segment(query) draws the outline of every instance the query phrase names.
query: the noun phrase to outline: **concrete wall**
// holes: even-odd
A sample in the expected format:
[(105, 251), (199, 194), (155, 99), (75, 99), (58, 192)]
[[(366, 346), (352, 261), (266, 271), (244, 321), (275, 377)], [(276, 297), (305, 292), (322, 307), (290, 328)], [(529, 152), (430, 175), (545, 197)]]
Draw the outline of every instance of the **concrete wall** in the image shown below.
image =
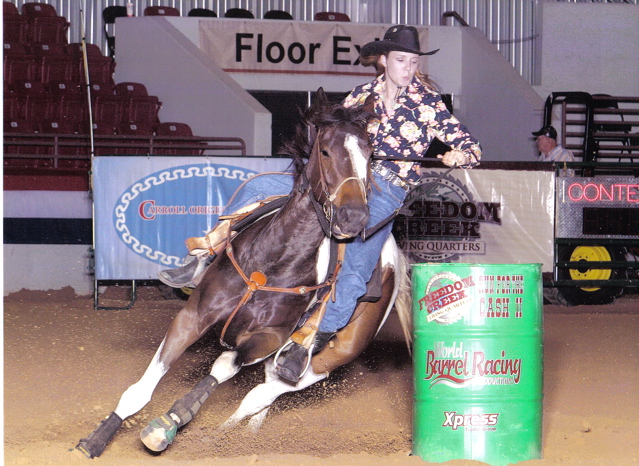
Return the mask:
[(492, 46), (478, 29), (462, 28), (462, 46), (461, 69), (458, 74), (461, 78), (461, 90), (460, 107), (457, 115), (471, 130), (481, 143), (484, 152), (483, 159), (493, 161), (533, 161), (537, 159), (537, 151), (530, 132), (538, 130), (543, 118), (543, 100), (500, 53), (490, 53)]
[[(115, 82), (143, 82), (150, 94), (159, 96), (164, 105), (159, 114), (160, 120), (165, 122), (172, 121), (184, 122), (190, 125), (195, 135), (219, 137), (229, 136), (242, 138), (246, 142), (248, 155), (271, 155), (271, 115), (265, 108), (209, 59), (185, 36), (163, 17), (143, 17), (139, 18), (117, 18), (117, 64), (115, 74)], [(175, 18), (189, 23), (197, 29), (197, 22), (190, 18)]]
[(536, 91), (545, 99), (551, 92), (574, 91), (582, 91), (590, 93), (602, 93), (620, 96), (639, 96), (639, 6), (632, 4), (543, 2), (542, 15), (541, 50), (541, 85), (536, 87)]
[(70, 286), (78, 296), (83, 296), (93, 294), (93, 276), (89, 272), (89, 245), (59, 245), (5, 244), (3, 248), (3, 261), (4, 269), (3, 290), (4, 296), (24, 289), (29, 290), (59, 290)]
[[(165, 103), (160, 115), (162, 120), (169, 118), (179, 121), (185, 121), (207, 135), (228, 127), (228, 136), (235, 136), (240, 123), (233, 118), (237, 105), (212, 102), (223, 96), (227, 100), (237, 99), (249, 106), (245, 90), (281, 90), (314, 91), (321, 86), (327, 91), (344, 92), (374, 77), (322, 75), (283, 75), (268, 73), (225, 73), (202, 54), (199, 48), (198, 22), (192, 18), (169, 17), (160, 19), (152, 18), (118, 19), (117, 60), (116, 81), (137, 80), (147, 83), (150, 91), (161, 96)], [(428, 34), (429, 49), (440, 48), (440, 52), (422, 60), (422, 70), (431, 75), (445, 93), (454, 95), (455, 114), (482, 143), (485, 160), (520, 161), (534, 160), (535, 153), (530, 134), (541, 123), (543, 101), (479, 30), (472, 28), (432, 26), (419, 31)], [(253, 121), (256, 141), (246, 140), (249, 153), (268, 137), (263, 130), (270, 130), (270, 125), (265, 123), (259, 128), (260, 112)], [(234, 108), (234, 112), (217, 113), (211, 108)], [(163, 69), (155, 60), (171, 65)], [(176, 58), (169, 53), (181, 53)], [(259, 152), (255, 155), (263, 155), (268, 152)], [(188, 102), (180, 102), (186, 96)]]

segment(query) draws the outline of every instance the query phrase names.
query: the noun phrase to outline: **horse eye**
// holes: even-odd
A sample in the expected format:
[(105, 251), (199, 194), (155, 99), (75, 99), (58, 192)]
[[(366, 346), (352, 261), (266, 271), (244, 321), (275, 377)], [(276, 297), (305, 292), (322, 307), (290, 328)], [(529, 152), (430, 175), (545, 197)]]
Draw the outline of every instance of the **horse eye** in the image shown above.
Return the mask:
[(329, 153), (325, 149), (321, 149), (321, 154), (325, 157), (329, 157)]

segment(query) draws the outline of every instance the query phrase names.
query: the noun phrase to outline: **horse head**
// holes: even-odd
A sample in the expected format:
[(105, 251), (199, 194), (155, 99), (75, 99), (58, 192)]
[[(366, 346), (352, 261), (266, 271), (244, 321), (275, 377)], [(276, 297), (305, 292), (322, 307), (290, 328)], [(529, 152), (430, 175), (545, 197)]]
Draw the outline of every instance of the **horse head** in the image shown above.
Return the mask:
[(330, 103), (322, 88), (317, 91), (314, 103), (305, 113), (305, 120), (315, 137), (305, 172), (314, 198), (321, 206), (330, 228), (329, 234), (341, 239), (353, 237), (359, 234), (365, 227), (368, 221), (367, 193), (370, 176), (370, 160), (373, 150), (366, 128), (369, 119), (373, 117), (371, 113), (361, 108), (348, 108)]

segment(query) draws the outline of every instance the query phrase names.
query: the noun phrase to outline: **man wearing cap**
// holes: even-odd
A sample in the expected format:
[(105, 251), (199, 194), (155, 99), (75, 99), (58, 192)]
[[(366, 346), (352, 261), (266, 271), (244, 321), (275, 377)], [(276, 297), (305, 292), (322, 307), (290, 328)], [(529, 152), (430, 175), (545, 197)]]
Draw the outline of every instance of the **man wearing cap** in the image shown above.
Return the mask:
[[(574, 162), (574, 157), (572, 153), (561, 145), (557, 143), (557, 130), (552, 126), (548, 125), (543, 127), (539, 131), (531, 133), (536, 137), (536, 146), (540, 153), (539, 160), (541, 162)], [(570, 169), (560, 169), (560, 175), (565, 176), (574, 176), (574, 170)]]

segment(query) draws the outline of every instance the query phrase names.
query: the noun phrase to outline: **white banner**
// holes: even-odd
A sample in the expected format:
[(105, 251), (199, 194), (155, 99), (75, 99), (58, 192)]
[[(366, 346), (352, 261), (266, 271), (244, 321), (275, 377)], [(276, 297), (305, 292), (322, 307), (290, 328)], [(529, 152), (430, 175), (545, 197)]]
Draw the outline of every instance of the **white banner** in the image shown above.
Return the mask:
[(286, 170), (290, 163), (290, 159), (231, 157), (118, 157), (96, 157), (93, 166), (96, 280), (156, 279), (160, 270), (179, 266), (188, 251), (183, 243), (187, 238), (202, 235), (209, 231), (239, 185), (257, 173)]
[[(399, 218), (395, 225), (395, 234), (401, 247), (408, 255), (411, 262), (452, 262), (494, 264), (507, 263), (542, 263), (544, 272), (552, 271), (553, 262), (554, 200), (554, 172), (529, 171), (492, 170), (455, 170), (438, 181), (433, 188), (410, 205), (411, 215)], [(435, 181), (444, 169), (429, 169), (424, 176), (425, 180)]]
[[(294, 74), (330, 74), (374, 76), (374, 69), (362, 67), (359, 62), (359, 53), (362, 46), (371, 41), (382, 38), (389, 26), (350, 23), (345, 22), (263, 21), (230, 19), (218, 19), (214, 21), (199, 21), (200, 48), (215, 61), (217, 65), (228, 72), (281, 73)], [(428, 28), (417, 26), (422, 51), (428, 51)]]
[[(183, 240), (193, 236), (201, 236), (210, 230), (237, 187), (245, 180), (257, 173), (284, 170), (291, 161), (287, 159), (258, 158), (146, 157), (96, 157), (93, 168), (95, 216), (96, 280), (156, 279), (160, 270), (180, 266), (187, 251)], [(552, 272), (553, 259), (554, 203), (554, 172), (503, 170), (465, 170), (457, 169), (440, 179), (433, 188), (410, 205), (410, 215), (399, 217), (395, 223), (395, 237), (412, 262), (454, 262), (491, 264), (510, 263), (541, 263), (543, 272)], [(434, 182), (443, 169), (428, 169), (423, 177)]]

